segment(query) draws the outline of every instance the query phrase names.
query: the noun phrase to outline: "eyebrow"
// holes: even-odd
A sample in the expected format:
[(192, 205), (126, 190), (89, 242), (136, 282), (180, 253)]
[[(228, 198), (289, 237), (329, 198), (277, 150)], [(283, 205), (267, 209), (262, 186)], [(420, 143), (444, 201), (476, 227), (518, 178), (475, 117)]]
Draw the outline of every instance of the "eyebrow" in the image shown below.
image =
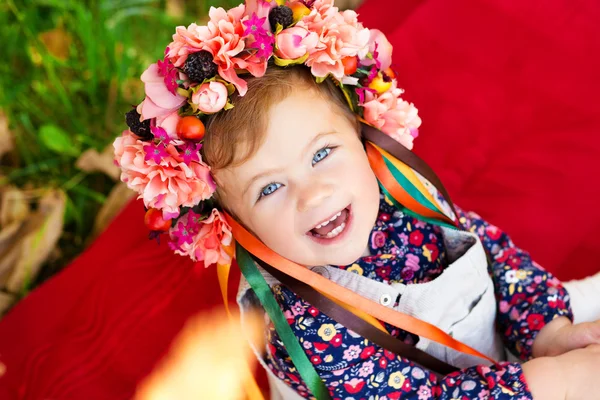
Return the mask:
[[(282, 170), (282, 168), (273, 168), (275, 169), (270, 169), (262, 172), (252, 177), (246, 185), (242, 193), (242, 197), (244, 197), (246, 193), (250, 188), (255, 181), (266, 176)], [(322, 132), (318, 134), (307, 144), (303, 150), (302, 154), (306, 153), (311, 146), (319, 139), (324, 136), (332, 134), (337, 133), (336, 131), (325, 131), (327, 132)]]

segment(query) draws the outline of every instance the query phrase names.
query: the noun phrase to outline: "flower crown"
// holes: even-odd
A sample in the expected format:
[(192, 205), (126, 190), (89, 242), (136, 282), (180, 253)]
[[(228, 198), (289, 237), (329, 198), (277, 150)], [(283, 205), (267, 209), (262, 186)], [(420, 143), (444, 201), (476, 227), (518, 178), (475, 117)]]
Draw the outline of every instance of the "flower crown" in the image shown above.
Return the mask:
[(358, 21), (356, 12), (349, 10), (341, 11), (333, 5), (334, 0), (247, 0), (242, 4), (229, 10), (211, 7), (207, 26), (199, 26), (194, 23), (187, 27), (177, 27), (172, 41), (166, 48), (163, 59), (149, 66), (141, 77), (145, 85), (145, 100), (125, 115), (128, 128), (114, 142), (116, 164), (122, 169), (121, 179), (142, 198), (147, 209), (145, 221), (153, 239), (167, 232), (171, 249), (206, 266), (231, 263), (233, 243), (231, 229), (217, 208), (212, 196), (216, 188), (208, 166), (203, 160), (200, 152), (205, 131), (204, 122), (209, 115), (234, 108), (229, 97), (235, 92), (244, 97), (248, 86), (242, 75), (247, 73), (259, 78), (265, 73), (269, 61), (280, 67), (302, 64), (308, 67), (318, 83), (331, 78), (343, 92), (350, 108), (369, 124), (379, 129), (410, 149), (421, 122), (415, 107), (401, 98), (403, 90), (397, 87), (396, 75), (390, 67), (392, 46), (380, 30), (366, 28)]

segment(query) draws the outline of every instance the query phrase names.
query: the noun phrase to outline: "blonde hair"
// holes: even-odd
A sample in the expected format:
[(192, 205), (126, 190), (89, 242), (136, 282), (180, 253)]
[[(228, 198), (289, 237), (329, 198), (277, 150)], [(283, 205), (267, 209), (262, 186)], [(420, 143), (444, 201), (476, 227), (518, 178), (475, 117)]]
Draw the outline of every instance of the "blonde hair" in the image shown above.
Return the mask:
[(269, 64), (264, 76), (258, 78), (252, 77), (247, 78), (248, 88), (247, 92), (242, 98), (236, 93), (230, 97), (234, 108), (210, 116), (206, 122), (206, 132), (202, 149), (203, 158), (212, 169), (216, 170), (239, 165), (248, 160), (263, 143), (268, 123), (267, 118), (268, 111), (271, 106), (283, 100), (296, 89), (310, 89), (327, 100), (331, 100), (334, 112), (340, 112), (356, 127), (357, 135), (359, 130), (359, 122), (356, 116), (350, 109), (342, 92), (330, 78), (320, 84), (316, 82), (308, 67), (301, 65), (285, 68)]

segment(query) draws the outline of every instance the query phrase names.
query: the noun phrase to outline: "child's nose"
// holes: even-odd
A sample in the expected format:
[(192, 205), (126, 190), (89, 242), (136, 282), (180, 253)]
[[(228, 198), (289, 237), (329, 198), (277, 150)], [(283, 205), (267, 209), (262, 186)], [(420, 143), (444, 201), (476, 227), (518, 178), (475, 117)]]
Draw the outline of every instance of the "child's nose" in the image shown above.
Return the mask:
[(299, 194), (298, 198), (297, 207), (298, 211), (304, 212), (317, 207), (321, 205), (323, 201), (330, 197), (334, 193), (334, 189), (333, 185), (327, 184), (313, 184), (309, 186), (307, 185), (299, 189)]

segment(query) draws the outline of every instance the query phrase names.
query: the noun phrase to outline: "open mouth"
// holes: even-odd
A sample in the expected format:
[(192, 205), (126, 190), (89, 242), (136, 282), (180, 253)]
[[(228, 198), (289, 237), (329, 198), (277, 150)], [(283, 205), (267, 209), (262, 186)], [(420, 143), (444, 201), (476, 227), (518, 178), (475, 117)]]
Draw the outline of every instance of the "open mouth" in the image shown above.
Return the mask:
[(345, 231), (349, 224), (350, 210), (350, 205), (335, 214), (328, 219), (319, 223), (307, 233), (310, 236), (322, 240), (333, 239), (341, 235)]

